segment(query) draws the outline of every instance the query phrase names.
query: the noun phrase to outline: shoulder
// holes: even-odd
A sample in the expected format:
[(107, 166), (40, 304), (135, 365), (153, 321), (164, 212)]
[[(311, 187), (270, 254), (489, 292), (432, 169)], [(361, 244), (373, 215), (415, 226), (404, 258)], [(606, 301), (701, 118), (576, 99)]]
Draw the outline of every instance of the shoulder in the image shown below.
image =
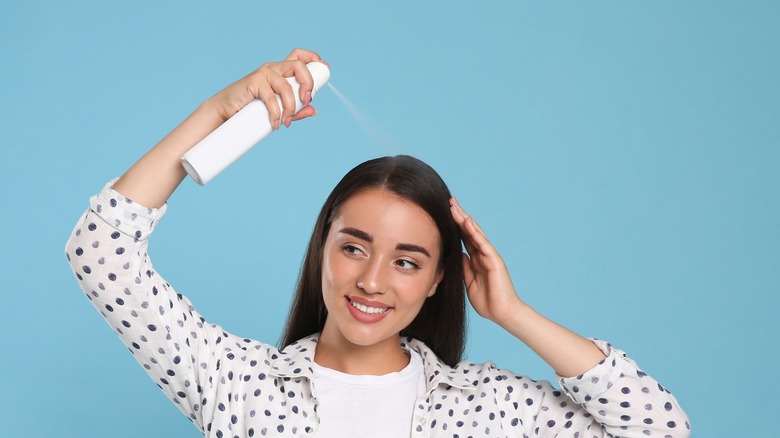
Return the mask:
[(478, 393), (491, 393), (502, 399), (509, 399), (521, 392), (535, 391), (548, 392), (555, 392), (555, 396), (559, 396), (559, 391), (555, 390), (548, 381), (537, 381), (530, 378), (499, 367), (491, 361), (478, 363), (463, 359), (452, 367), (441, 361), (425, 343), (412, 338), (403, 338), (402, 347), (412, 349), (421, 354), (426, 374), (429, 384), (443, 385), (448, 389), (455, 388), (465, 391), (474, 391)]

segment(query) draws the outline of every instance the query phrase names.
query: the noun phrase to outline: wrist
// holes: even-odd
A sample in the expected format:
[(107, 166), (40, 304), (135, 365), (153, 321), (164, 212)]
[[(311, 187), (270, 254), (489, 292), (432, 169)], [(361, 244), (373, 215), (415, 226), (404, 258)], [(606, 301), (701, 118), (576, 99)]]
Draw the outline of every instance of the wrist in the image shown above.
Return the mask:
[(226, 121), (229, 117), (224, 112), (220, 110), (220, 106), (216, 100), (216, 95), (207, 99), (200, 104), (191, 115), (203, 121), (208, 121), (209, 126), (214, 126), (214, 129)]
[(506, 316), (502, 319), (498, 320), (494, 320), (494, 322), (505, 330), (513, 334), (517, 337), (517, 333), (523, 330), (523, 326), (539, 314), (530, 306), (524, 302), (519, 297), (508, 306), (507, 308)]

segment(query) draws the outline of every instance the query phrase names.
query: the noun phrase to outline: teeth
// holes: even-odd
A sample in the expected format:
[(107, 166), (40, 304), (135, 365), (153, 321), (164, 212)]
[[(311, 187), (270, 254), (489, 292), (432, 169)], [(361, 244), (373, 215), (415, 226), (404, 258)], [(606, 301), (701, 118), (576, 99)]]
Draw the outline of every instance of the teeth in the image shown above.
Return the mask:
[(350, 300), (350, 304), (354, 307), (361, 311), (361, 312), (371, 314), (375, 314), (387, 312), (390, 308), (378, 308), (366, 306), (357, 302)]

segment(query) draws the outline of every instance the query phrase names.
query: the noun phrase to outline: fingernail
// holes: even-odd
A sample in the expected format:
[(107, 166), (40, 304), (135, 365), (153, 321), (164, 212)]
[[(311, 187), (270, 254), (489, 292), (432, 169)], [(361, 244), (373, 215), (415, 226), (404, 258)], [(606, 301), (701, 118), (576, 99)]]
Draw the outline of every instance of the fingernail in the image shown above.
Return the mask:
[(461, 212), (455, 205), (454, 207), (453, 205), (452, 210), (456, 216), (462, 219), (465, 219), (464, 215)]
[(292, 118), (291, 117), (287, 117), (284, 122), (285, 126), (288, 128), (290, 127), (292, 120)]
[(273, 128), (274, 130), (278, 130), (280, 127), (280, 122), (281, 121), (277, 120), (273, 123)]
[(304, 99), (304, 103), (309, 104), (312, 100), (312, 95), (311, 91), (307, 91), (305, 94)]

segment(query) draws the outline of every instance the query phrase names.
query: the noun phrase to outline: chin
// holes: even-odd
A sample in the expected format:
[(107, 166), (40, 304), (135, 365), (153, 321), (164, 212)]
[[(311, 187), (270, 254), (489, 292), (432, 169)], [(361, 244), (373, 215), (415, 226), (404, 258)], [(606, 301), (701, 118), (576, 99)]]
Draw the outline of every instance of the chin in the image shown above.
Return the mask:
[(400, 333), (383, 333), (371, 328), (359, 327), (361, 328), (341, 332), (341, 335), (349, 342), (357, 346), (368, 347), (388, 341), (390, 339), (397, 339)]

